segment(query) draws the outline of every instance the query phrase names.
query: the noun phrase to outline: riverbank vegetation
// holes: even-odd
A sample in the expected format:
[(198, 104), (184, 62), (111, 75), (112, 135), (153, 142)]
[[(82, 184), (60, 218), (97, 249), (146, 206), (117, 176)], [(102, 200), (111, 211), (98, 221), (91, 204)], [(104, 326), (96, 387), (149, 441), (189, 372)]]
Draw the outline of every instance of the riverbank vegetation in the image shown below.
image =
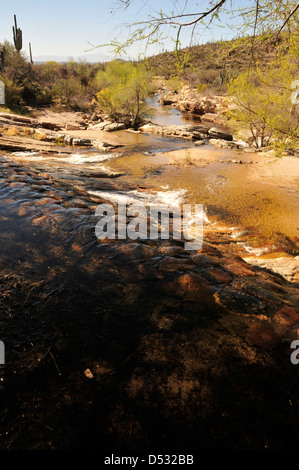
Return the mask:
[(246, 69), (228, 82), (227, 92), (233, 104), (231, 111), (227, 114), (230, 123), (237, 129), (241, 126), (245, 126), (250, 129), (253, 142), (257, 148), (271, 145), (278, 150), (292, 152), (299, 146), (299, 111), (297, 95), (299, 71), (299, 55), (297, 49), (299, 36), (296, 30), (290, 38), (282, 42), (276, 49), (276, 56), (266, 65), (256, 61), (253, 66)]
[(21, 53), (16, 50), (13, 45), (6, 41), (3, 45), (5, 50), (4, 59), (0, 69), (0, 79), (5, 83), (5, 88), (6, 106), (14, 111), (25, 112), (28, 107), (35, 107), (52, 106), (58, 109), (87, 110), (91, 109), (94, 105), (96, 101), (96, 94), (98, 90), (95, 79), (98, 72), (105, 67), (103, 64), (90, 64), (83, 62), (75, 62), (71, 60), (66, 63), (58, 63), (54, 61), (49, 61), (45, 63), (33, 64)]
[(54, 61), (38, 64), (33, 64), (26, 59), (24, 55), (16, 50), (12, 44), (4, 42), (5, 55), (4, 62), (0, 70), (0, 78), (5, 86), (6, 107), (13, 111), (22, 112), (28, 111), (28, 107), (52, 107), (58, 110), (89, 111), (100, 111), (108, 115), (110, 119), (117, 121), (121, 119), (130, 122), (135, 129), (143, 122), (144, 116), (150, 115), (150, 110), (145, 103), (146, 97), (154, 91), (152, 75), (145, 64), (135, 64), (131, 62), (115, 60), (105, 64), (100, 63), (94, 64), (70, 61), (66, 63), (59, 63)]
[(136, 130), (143, 122), (145, 117), (150, 115), (151, 110), (147, 105), (145, 101), (149, 94), (154, 91), (153, 79), (149, 70), (144, 64), (139, 64), (135, 65), (131, 62), (121, 62), (116, 60), (107, 64), (105, 70), (98, 72), (96, 78), (98, 86), (100, 90), (97, 95), (98, 103), (101, 110), (107, 113), (112, 120), (117, 120), (125, 121)]
[[(277, 11), (269, 4), (267, 8), (277, 17), (276, 27), (284, 17), (288, 29), (279, 34), (274, 34), (274, 27), (260, 9), (258, 21), (254, 21), (254, 34), (228, 41), (217, 41), (164, 53), (136, 62), (117, 60), (104, 64), (94, 64), (70, 61), (66, 63), (50, 62), (35, 64), (28, 60), (8, 42), (4, 43), (5, 55), (0, 71), (0, 79), (4, 82), (6, 89), (6, 106), (14, 111), (26, 112), (29, 108), (52, 107), (57, 110), (66, 110), (101, 113), (112, 121), (121, 122), (136, 129), (151, 115), (145, 99), (157, 89), (157, 76), (170, 92), (178, 93), (185, 84), (200, 96), (206, 95), (210, 96), (217, 95), (227, 96), (229, 111), (225, 114), (226, 122), (237, 133), (248, 129), (250, 133), (249, 141), (257, 148), (271, 145), (283, 151), (292, 152), (299, 144), (299, 118), (296, 81), (299, 77), (299, 57), (298, 52), (299, 34), (297, 18), (298, 11), (291, 15), (293, 2), (288, 2), (288, 10), (283, 13), (280, 7)], [(244, 31), (252, 26), (253, 16), (247, 12), (244, 16)]]

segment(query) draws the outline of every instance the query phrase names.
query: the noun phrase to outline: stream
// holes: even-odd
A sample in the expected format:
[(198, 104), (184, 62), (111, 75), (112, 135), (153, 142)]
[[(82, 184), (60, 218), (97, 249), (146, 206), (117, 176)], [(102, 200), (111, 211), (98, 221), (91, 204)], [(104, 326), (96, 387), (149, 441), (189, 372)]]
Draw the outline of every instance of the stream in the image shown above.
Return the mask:
[[(171, 164), (166, 153), (177, 149), (185, 152), (188, 159), (188, 149), (195, 147), (194, 142), (184, 139), (117, 131), (114, 135), (123, 146), (110, 152), (105, 152), (93, 149), (75, 151), (70, 155), (47, 156), (36, 153), (16, 153), (15, 156), (42, 171), (46, 171), (56, 177), (67, 179), (92, 193), (101, 195), (107, 199), (115, 201), (120, 197), (126, 197), (128, 202), (139, 201), (151, 203), (153, 201), (171, 205), (184, 203), (203, 204), (206, 216), (205, 224), (222, 225), (231, 229), (231, 235), (249, 253), (257, 255), (271, 256), (276, 253), (286, 253), (297, 256), (299, 193), (295, 188), (279, 186), (267, 183), (267, 179), (255, 178), (255, 167), (263, 164), (263, 158), (257, 153), (246, 153), (236, 150), (217, 149), (208, 143), (201, 148), (212, 156), (217, 152), (218, 158), (211, 158), (211, 163), (200, 166), (189, 165), (181, 166)], [(159, 105), (156, 97), (149, 103), (156, 111), (153, 121), (164, 126), (189, 124), (196, 123), (172, 107)], [(97, 170), (106, 172), (118, 177), (112, 178), (95, 178), (89, 173)], [(241, 159), (243, 164), (232, 163)]]

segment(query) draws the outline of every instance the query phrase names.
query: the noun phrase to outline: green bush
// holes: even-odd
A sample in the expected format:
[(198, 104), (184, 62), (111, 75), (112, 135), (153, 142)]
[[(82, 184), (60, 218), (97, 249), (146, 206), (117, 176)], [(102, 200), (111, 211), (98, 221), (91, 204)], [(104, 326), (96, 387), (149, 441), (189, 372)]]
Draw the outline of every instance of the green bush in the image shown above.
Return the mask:
[(121, 62), (116, 60), (111, 62), (107, 65), (106, 70), (98, 73), (96, 78), (98, 86), (101, 88), (97, 95), (98, 102), (101, 110), (109, 114), (110, 118), (114, 120), (129, 120), (131, 127), (138, 128), (150, 111), (145, 102), (146, 97), (153, 91), (152, 81), (148, 71), (143, 64), (136, 66), (130, 62)]
[(291, 51), (279, 55), (278, 58), (263, 71), (258, 67), (246, 72), (241, 73), (238, 77), (231, 80), (229, 85), (228, 92), (235, 104), (234, 108), (230, 113), (230, 117), (238, 125), (244, 125), (250, 129), (253, 143), (257, 147), (262, 147), (270, 144), (282, 150), (288, 149), (293, 145), (299, 145), (299, 119), (297, 105), (291, 103), (291, 83), (298, 77), (299, 69), (298, 57)]
[(12, 109), (19, 109), (22, 103), (23, 89), (24, 88), (13, 81), (13, 80), (7, 77), (3, 74), (0, 75), (0, 80), (4, 82), (5, 88), (5, 106)]
[(53, 61), (46, 62), (45, 64), (32, 64), (26, 60), (22, 53), (18, 53), (12, 44), (5, 42), (4, 65), (0, 71), (2, 80), (6, 86), (6, 105), (13, 110), (25, 110), (24, 106), (33, 106), (37, 107), (50, 105), (61, 106), (71, 109), (82, 110), (86, 111), (93, 108), (98, 88), (95, 78), (97, 74), (103, 67), (101, 64), (90, 64), (83, 62), (77, 62), (71, 61), (65, 64), (60, 64)]

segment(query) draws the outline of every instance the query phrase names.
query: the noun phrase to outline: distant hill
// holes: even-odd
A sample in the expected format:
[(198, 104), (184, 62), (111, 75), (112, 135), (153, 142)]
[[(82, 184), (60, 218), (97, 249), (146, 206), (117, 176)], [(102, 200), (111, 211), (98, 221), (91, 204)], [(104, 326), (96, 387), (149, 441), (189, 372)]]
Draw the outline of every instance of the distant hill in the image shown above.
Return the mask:
[[(245, 38), (236, 40), (212, 42), (183, 49), (179, 52), (182, 59), (184, 53), (188, 54), (188, 59), (186, 63), (184, 75), (190, 80), (193, 76), (202, 83), (211, 84), (219, 79), (220, 73), (225, 73), (227, 76), (237, 74), (248, 66), (252, 60), (252, 38)], [(148, 63), (153, 70), (155, 74), (169, 79), (176, 72), (176, 64), (177, 58), (175, 52), (165, 52), (147, 59)], [(255, 41), (254, 52), (254, 58), (258, 60), (262, 65), (267, 65), (269, 61), (275, 57), (276, 49), (275, 41), (271, 37)]]
[(72, 60), (77, 62), (81, 60), (90, 63), (107, 62), (114, 59), (114, 57), (106, 55), (102, 53), (98, 53), (96, 54), (83, 54), (79, 56), (75, 57), (67, 56), (45, 55), (41, 56), (36, 56), (33, 58), (35, 63), (43, 63), (49, 61), (54, 61), (59, 63), (63, 63), (68, 62)]

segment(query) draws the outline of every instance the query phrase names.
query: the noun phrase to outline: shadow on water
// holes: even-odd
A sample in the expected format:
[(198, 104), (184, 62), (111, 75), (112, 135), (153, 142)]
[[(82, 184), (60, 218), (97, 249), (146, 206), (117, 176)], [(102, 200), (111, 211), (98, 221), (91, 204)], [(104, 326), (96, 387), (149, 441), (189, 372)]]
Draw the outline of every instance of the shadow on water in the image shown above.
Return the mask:
[[(81, 212), (61, 216), (54, 211), (40, 226), (34, 223), (38, 214), (22, 218), (17, 216), (23, 200), (8, 198), (3, 189), (1, 193), (1, 207), (0, 282), (2, 297), (0, 308), (1, 338), (7, 346), (7, 361), (4, 378), (0, 385), (2, 438), (0, 449), (86, 449), (116, 452), (128, 449), (137, 451), (194, 452), (211, 448), (264, 448), (265, 442), (279, 449), (296, 446), (298, 432), (288, 400), (296, 403), (297, 386), (289, 361), (282, 368), (280, 356), (275, 364), (275, 354), (255, 353), (255, 361), (250, 362), (246, 356), (239, 332), (245, 327), (239, 317), (230, 314), (227, 324), (221, 322), (223, 311), (203, 297), (193, 304), (162, 290), (157, 269), (140, 272), (140, 251), (118, 250), (117, 246), (98, 244), (94, 238), (82, 231), (82, 219), (89, 218)], [(177, 274), (168, 272), (163, 280), (171, 286)], [(286, 400), (284, 383), (289, 384)], [(83, 247), (82, 252), (74, 246), (74, 242)]]

